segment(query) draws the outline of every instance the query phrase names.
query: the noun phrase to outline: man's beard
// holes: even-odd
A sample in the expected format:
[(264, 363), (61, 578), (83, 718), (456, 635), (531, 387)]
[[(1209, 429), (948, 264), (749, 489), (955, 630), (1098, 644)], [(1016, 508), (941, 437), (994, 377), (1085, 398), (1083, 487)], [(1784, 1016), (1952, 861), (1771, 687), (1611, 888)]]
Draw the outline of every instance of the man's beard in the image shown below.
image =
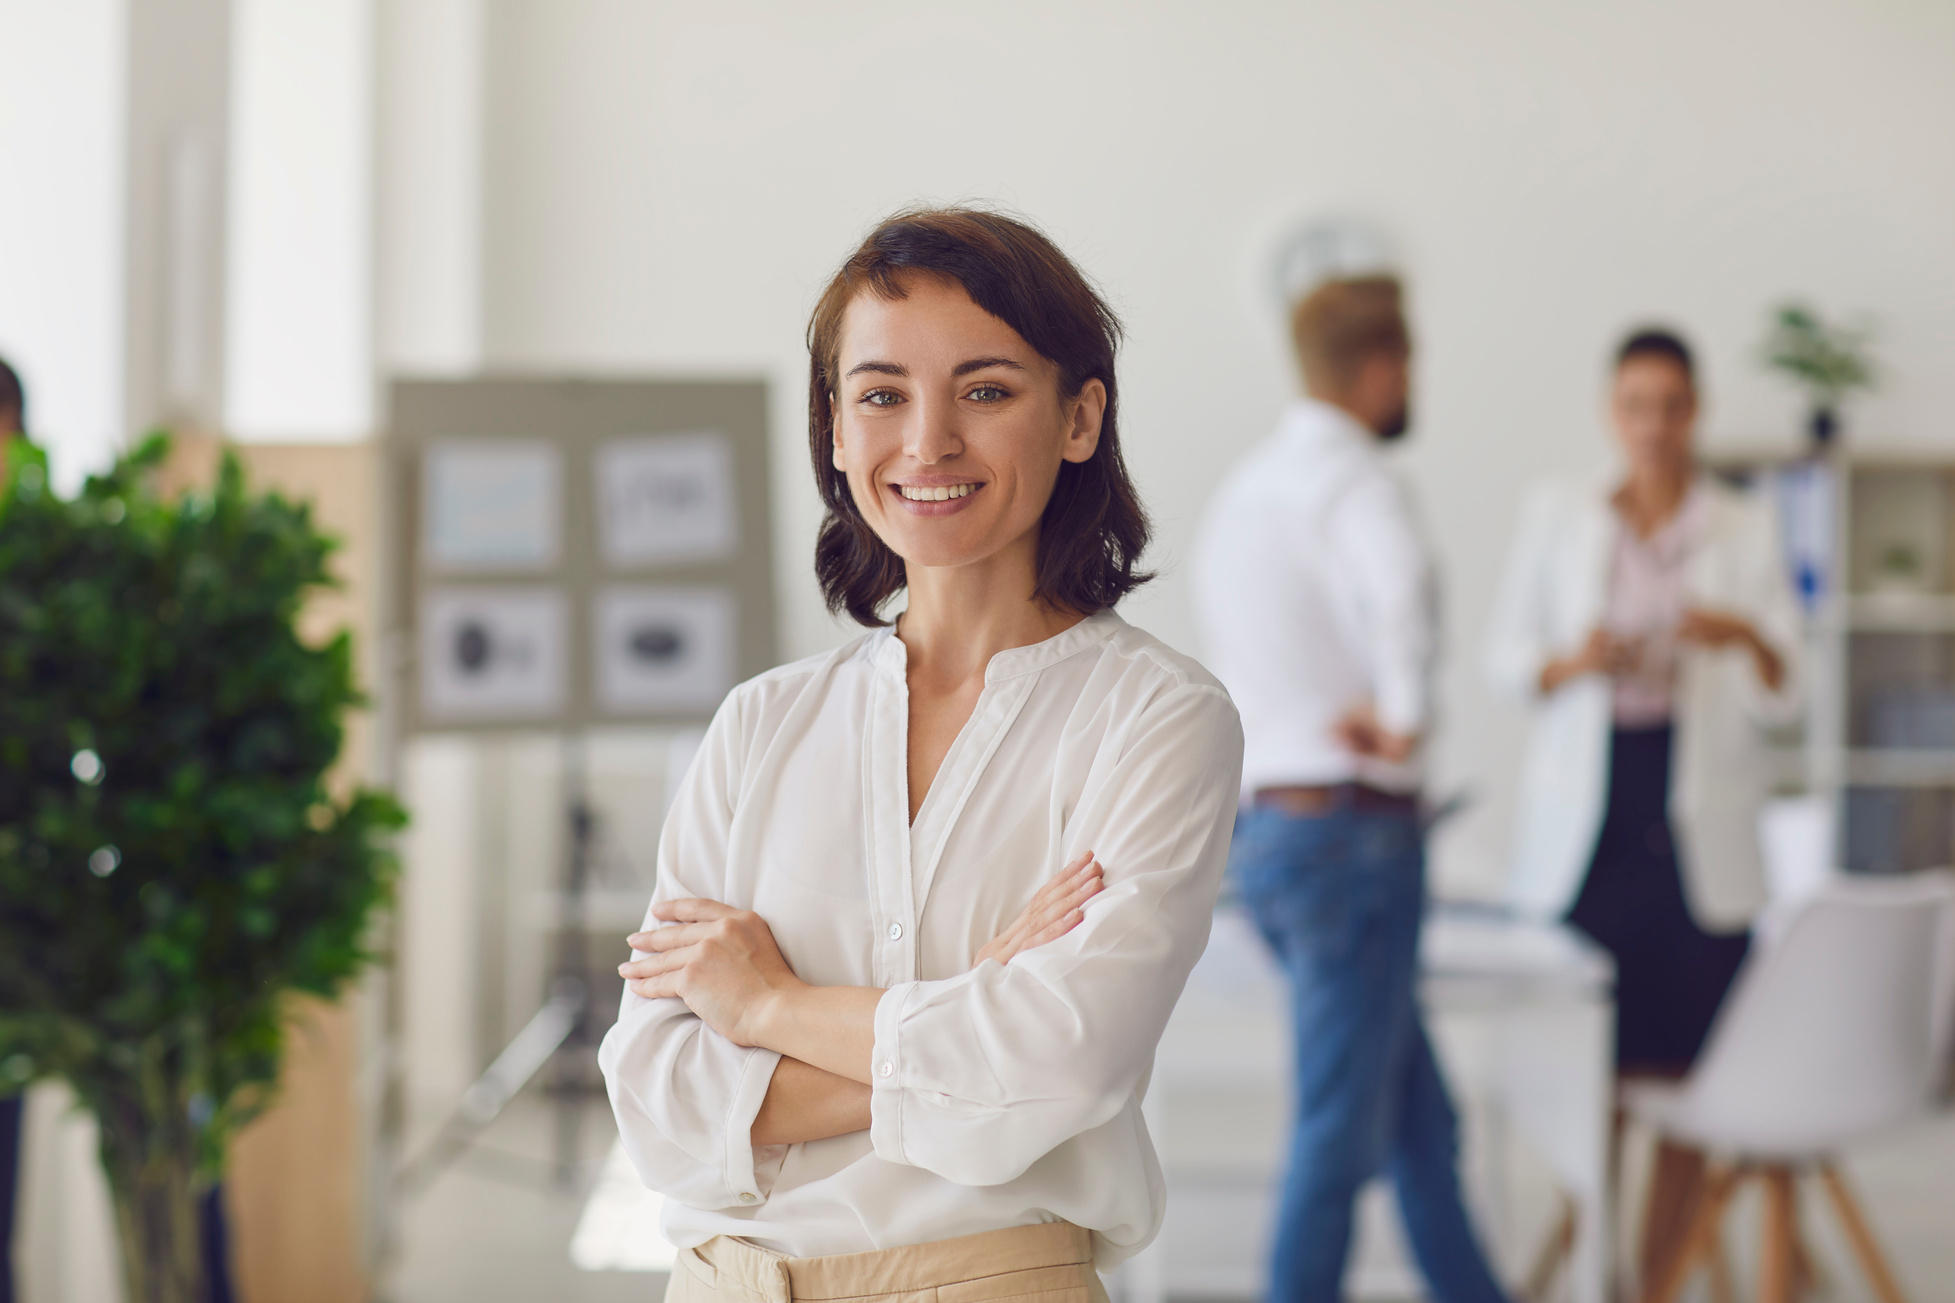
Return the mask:
[(1383, 421), (1376, 427), (1375, 432), (1381, 440), (1389, 442), (1402, 439), (1409, 430), (1409, 404), (1400, 407), (1394, 414)]

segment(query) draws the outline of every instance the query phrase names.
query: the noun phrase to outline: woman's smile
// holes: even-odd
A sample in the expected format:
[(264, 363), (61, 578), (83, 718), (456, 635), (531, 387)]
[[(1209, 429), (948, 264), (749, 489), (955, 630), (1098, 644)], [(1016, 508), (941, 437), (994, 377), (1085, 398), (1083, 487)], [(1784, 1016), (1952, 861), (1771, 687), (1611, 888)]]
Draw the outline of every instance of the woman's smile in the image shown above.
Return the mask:
[(889, 483), (888, 487), (903, 509), (913, 515), (930, 517), (951, 515), (966, 509), (985, 486), (984, 482), (961, 477), (931, 476), (916, 476)]

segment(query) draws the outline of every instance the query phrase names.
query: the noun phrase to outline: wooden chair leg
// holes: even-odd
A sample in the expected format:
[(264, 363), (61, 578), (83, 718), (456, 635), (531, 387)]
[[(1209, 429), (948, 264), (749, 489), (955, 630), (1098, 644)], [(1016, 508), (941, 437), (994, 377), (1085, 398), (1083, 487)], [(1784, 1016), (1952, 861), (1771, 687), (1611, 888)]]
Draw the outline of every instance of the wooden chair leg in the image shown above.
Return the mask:
[(1528, 1303), (1545, 1303), (1551, 1287), (1572, 1254), (1578, 1222), (1578, 1206), (1564, 1191), (1560, 1196), (1561, 1211), (1554, 1228), (1542, 1246), (1520, 1292), (1520, 1297)]
[(1644, 1286), (1641, 1303), (1673, 1303), (1696, 1267), (1713, 1252), (1721, 1229), (1723, 1215), (1733, 1193), (1746, 1173), (1739, 1170), (1715, 1172), (1706, 1178), (1686, 1232), (1678, 1249)]
[(1857, 1257), (1881, 1303), (1906, 1303), (1905, 1298), (1852, 1194), (1834, 1165), (1829, 1162), (1820, 1166), (1821, 1178)]
[(1793, 1175), (1788, 1167), (1772, 1165), (1763, 1174), (1765, 1185), (1764, 1231), (1759, 1270), (1758, 1303), (1793, 1303), (1795, 1213)]
[(1827, 1285), (1818, 1260), (1813, 1257), (1807, 1245), (1801, 1224), (1796, 1218), (1796, 1203), (1792, 1245), (1793, 1259), (1793, 1296), (1795, 1300), (1827, 1292)]
[(1733, 1274), (1722, 1234), (1714, 1238), (1709, 1266), (1711, 1303), (1737, 1303)]
[(1637, 1258), (1638, 1278), (1646, 1284), (1658, 1278), (1665, 1266), (1681, 1251), (1704, 1189), (1708, 1165), (1703, 1150), (1659, 1137), (1655, 1146), (1641, 1223)]

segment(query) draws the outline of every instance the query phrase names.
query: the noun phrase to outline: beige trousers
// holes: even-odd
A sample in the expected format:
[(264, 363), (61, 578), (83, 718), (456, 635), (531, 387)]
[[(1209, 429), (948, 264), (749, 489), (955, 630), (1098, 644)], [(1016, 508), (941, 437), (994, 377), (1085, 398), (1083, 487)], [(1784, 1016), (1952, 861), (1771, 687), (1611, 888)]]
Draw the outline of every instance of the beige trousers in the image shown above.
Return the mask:
[(936, 1242), (853, 1254), (793, 1259), (724, 1235), (678, 1253), (665, 1303), (791, 1303), (795, 1300), (821, 1300), (825, 1303), (1056, 1303), (1107, 1303), (1107, 1296), (1094, 1268), (1090, 1232), (1069, 1223), (1059, 1222), (1005, 1229)]

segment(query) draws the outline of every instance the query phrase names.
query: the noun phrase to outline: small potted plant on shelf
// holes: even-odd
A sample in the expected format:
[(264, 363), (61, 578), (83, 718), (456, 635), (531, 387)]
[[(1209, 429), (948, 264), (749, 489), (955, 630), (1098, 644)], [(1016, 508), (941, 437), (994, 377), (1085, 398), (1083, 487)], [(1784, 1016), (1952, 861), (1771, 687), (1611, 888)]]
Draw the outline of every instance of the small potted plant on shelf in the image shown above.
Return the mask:
[(165, 502), (150, 487), (168, 445), (157, 435), (68, 500), (52, 492), (42, 452), (13, 439), (0, 498), (0, 1077), (63, 1080), (98, 1121), (129, 1303), (204, 1303), (197, 1200), (221, 1172), (229, 1140), (270, 1102), (296, 991), (332, 998), (371, 960), (367, 940), (397, 872), (388, 843), (405, 818), (390, 797), (328, 783), (342, 744), (342, 716), (358, 703), (348, 634), (308, 643), (296, 626), (304, 598), (328, 583), (332, 542), (314, 529), (307, 506), (248, 491), (236, 460), (226, 458), (214, 491)]
[(1869, 334), (1865, 329), (1827, 323), (1815, 310), (1793, 302), (1776, 309), (1763, 352), (1768, 365), (1786, 374), (1805, 391), (1809, 402), (1808, 433), (1816, 448), (1828, 446), (1838, 433), (1840, 403), (1853, 390), (1873, 387), (1874, 367), (1867, 350)]

